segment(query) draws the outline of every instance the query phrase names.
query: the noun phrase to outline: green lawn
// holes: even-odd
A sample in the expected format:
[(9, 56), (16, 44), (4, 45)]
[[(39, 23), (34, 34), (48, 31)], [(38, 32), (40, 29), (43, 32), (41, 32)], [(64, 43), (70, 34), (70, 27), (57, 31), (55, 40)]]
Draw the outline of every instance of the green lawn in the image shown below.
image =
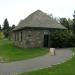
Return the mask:
[[(18, 75), (75, 75), (75, 55), (73, 58), (62, 64), (57, 65), (50, 68), (48, 68), (40, 70), (30, 72), (21, 74)], [(75, 48), (74, 51), (75, 53)]]
[(18, 60), (22, 60), (31, 58), (43, 55), (47, 53), (48, 53), (48, 49), (42, 48), (28, 48), (24, 49), (20, 48), (14, 46), (12, 42), (8, 40), (0, 40), (0, 61), (1, 59), (5, 62), (9, 62)]

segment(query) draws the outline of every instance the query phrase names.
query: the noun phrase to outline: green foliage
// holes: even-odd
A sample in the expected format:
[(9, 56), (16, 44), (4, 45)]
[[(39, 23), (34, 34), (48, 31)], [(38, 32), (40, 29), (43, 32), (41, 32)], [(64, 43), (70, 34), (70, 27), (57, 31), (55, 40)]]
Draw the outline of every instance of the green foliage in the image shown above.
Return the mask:
[(4, 36), (3, 32), (0, 32), (0, 39), (1, 41), (4, 37)]
[(9, 30), (9, 24), (7, 18), (4, 20), (3, 29), (4, 30)]
[(0, 26), (0, 32), (1, 30), (1, 24)]
[[(73, 26), (72, 29), (75, 36), (75, 13), (74, 14), (73, 17), (74, 17), (74, 19), (73, 19)], [(75, 11), (74, 11), (75, 12)]]
[(11, 28), (12, 29), (16, 28), (15, 27), (14, 23)]
[(66, 27), (69, 28), (69, 24), (66, 18), (60, 18), (60, 23)]
[(73, 27), (73, 20), (64, 18), (60, 18), (60, 23), (66, 27), (68, 29), (64, 30), (55, 30), (51, 33), (53, 34), (50, 34), (50, 38), (52, 42), (51, 43), (52, 45), (50, 46), (55, 47), (75, 47), (75, 36), (73, 28), (74, 29), (75, 29), (75, 27)]
[(10, 29), (9, 24), (7, 18), (4, 20), (3, 29), (3, 31), (6, 38), (10, 37), (9, 36), (9, 33)]
[(75, 45), (75, 36), (70, 32), (66, 30), (61, 31), (63, 30), (57, 30), (55, 31), (54, 31), (50, 37), (52, 42), (52, 47), (74, 47)]

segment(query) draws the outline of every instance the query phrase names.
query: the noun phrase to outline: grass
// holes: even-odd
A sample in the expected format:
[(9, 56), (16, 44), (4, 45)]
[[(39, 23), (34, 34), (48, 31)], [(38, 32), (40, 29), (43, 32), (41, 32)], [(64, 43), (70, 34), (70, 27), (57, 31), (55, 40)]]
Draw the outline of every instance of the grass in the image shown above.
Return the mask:
[[(52, 67), (48, 68), (35, 71), (25, 73), (19, 74), (17, 75), (75, 75), (75, 55), (74, 57), (66, 62)], [(75, 50), (74, 48), (74, 52), (75, 54)]]
[(1, 58), (4, 59), (4, 62), (10, 62), (14, 61), (27, 59), (39, 56), (46, 54), (48, 51), (48, 49), (42, 48), (27, 48), (23, 49), (21, 48), (15, 47), (11, 41), (7, 40), (0, 40), (0, 60)]

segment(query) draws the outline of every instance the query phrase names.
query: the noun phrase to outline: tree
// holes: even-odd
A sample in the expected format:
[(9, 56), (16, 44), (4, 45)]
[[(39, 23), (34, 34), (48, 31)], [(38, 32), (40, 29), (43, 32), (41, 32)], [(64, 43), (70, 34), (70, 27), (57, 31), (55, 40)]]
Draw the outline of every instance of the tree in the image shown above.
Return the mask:
[(52, 47), (56, 47), (54, 48), (59, 47), (74, 47), (75, 45), (75, 36), (72, 35), (74, 34), (70, 34), (67, 30), (57, 30), (53, 32), (50, 36), (50, 38), (52, 42)]
[(0, 32), (1, 30), (1, 24), (0, 26)]
[(9, 24), (7, 18), (4, 20), (3, 29), (4, 30), (9, 30), (10, 29)]
[(3, 31), (6, 38), (10, 37), (9, 36), (9, 33), (10, 29), (9, 24), (7, 18), (4, 20), (3, 29)]
[(74, 13), (73, 17), (74, 17), (73, 21), (73, 25), (72, 30), (73, 28), (73, 32), (75, 35), (75, 10)]
[(70, 29), (69, 23), (67, 19), (65, 18), (60, 18), (60, 23), (66, 27), (66, 28)]
[(4, 36), (3, 32), (0, 32), (0, 39), (1, 41), (4, 37)]
[[(72, 27), (73, 25), (72, 24), (73, 24), (73, 21), (71, 19), (66, 19), (66, 18), (60, 18), (60, 23), (65, 26), (67, 29), (66, 30), (56, 30), (54, 32), (52, 32), (52, 34), (50, 35), (50, 39), (52, 42), (51, 42), (52, 43), (52, 47), (74, 47), (75, 46), (75, 34), (73, 34), (73, 30), (72, 30)], [(75, 30), (75, 27), (74, 27), (74, 30)], [(75, 26), (75, 25), (74, 25)]]
[(67, 20), (69, 24), (69, 28), (72, 32), (73, 23), (73, 20), (69, 18), (69, 19)]
[(16, 28), (15, 27), (14, 23), (11, 28), (12, 29)]

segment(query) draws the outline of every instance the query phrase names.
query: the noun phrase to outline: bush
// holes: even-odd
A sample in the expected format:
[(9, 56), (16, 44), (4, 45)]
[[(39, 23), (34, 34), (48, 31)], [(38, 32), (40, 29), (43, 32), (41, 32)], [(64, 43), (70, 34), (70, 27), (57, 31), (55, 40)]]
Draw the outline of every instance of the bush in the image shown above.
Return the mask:
[(4, 37), (4, 36), (3, 32), (0, 32), (0, 39), (1, 41)]
[(69, 47), (74, 47), (75, 45), (75, 38), (74, 34), (73, 34), (69, 31), (65, 30), (63, 31), (57, 30), (53, 32), (52, 33), (50, 36), (50, 40), (52, 41), (51, 44), (52, 47), (57, 47), (61, 48), (62, 46), (62, 48)]

